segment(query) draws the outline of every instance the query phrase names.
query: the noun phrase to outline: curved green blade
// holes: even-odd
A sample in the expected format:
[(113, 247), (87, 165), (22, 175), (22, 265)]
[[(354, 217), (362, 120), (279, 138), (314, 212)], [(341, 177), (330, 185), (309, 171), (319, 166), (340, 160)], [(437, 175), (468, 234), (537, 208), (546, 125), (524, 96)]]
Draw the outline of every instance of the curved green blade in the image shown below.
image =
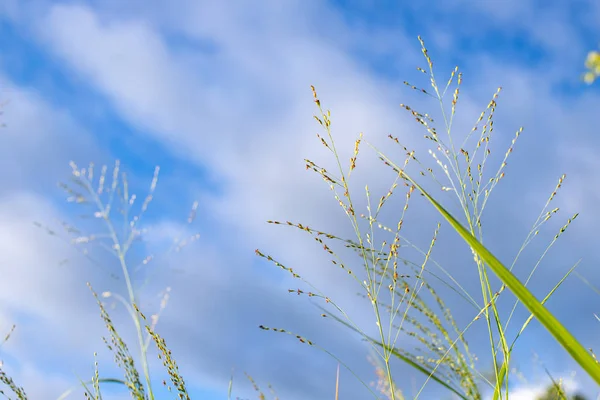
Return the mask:
[(410, 182), (424, 195), (476, 253), (494, 272), (539, 321), (554, 337), (560, 344), (595, 381), (600, 385), (600, 366), (593, 357), (581, 344), (535, 297), (507, 268), (449, 213), (418, 184), (402, 171), (402, 176)]

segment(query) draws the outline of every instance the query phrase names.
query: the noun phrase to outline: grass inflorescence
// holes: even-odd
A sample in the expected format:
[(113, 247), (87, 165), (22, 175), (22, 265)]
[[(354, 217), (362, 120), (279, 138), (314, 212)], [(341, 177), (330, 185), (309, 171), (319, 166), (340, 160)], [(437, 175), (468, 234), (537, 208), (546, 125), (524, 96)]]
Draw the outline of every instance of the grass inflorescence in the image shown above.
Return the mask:
[[(531, 295), (526, 286), (552, 246), (578, 215), (568, 218), (534, 265), (527, 280), (522, 283), (510, 273), (524, 250), (538, 234), (542, 226), (560, 210), (549, 207), (566, 177), (561, 177), (509, 267), (502, 265), (483, 245), (483, 228), (482, 217), (492, 192), (506, 175), (508, 161), (524, 128), (519, 128), (496, 166), (491, 166), (494, 132), (494, 115), (501, 89), (497, 90), (466, 135), (457, 135), (453, 129), (463, 76), (456, 67), (452, 72), (444, 88), (438, 86), (433, 70), (433, 64), (423, 41), (419, 38), (428, 69), (418, 68), (423, 74), (428, 75), (431, 89), (425, 89), (405, 81), (409, 88), (432, 98), (441, 106), (441, 123), (405, 104), (400, 104), (425, 130), (424, 138), (434, 147), (429, 152), (434, 165), (430, 166), (394, 136), (388, 136), (405, 156), (398, 164), (365, 140), (362, 133), (355, 142), (353, 153), (347, 165), (343, 165), (332, 132), (331, 112), (324, 109), (314, 86), (311, 91), (319, 113), (314, 117), (325, 133), (316, 137), (335, 156), (337, 168), (333, 173), (312, 160), (306, 160), (306, 168), (317, 173), (328, 185), (356, 235), (355, 239), (345, 239), (298, 223), (273, 221), (269, 223), (297, 228), (308, 233), (320, 244), (335, 266), (343, 269), (362, 289), (361, 296), (371, 303), (379, 331), (376, 338), (368, 336), (337, 303), (310, 284), (309, 296), (323, 297), (330, 309), (322, 308), (323, 312), (362, 336), (371, 345), (382, 364), (376, 369), (380, 388), (385, 387), (386, 397), (393, 400), (405, 398), (394, 377), (390, 360), (395, 357), (427, 376), (415, 398), (419, 397), (428, 381), (435, 381), (462, 399), (482, 399), (482, 390), (491, 390), (495, 399), (509, 397), (509, 368), (515, 344), (533, 317), (537, 317), (575, 359), (594, 377), (598, 368), (590, 362), (591, 356), (581, 351), (582, 347), (543, 305), (575, 267), (571, 268), (540, 303)], [(432, 240), (425, 249), (408, 240), (403, 228), (410, 201), (415, 191), (427, 198), (470, 246), (481, 288), (479, 296), (466, 292), (452, 275), (430, 256), (441, 226), (434, 228)], [(369, 145), (384, 164), (393, 170), (395, 177), (388, 191), (378, 199), (377, 208), (372, 210), (370, 189), (366, 186), (367, 214), (357, 212), (349, 183), (350, 175), (356, 166), (362, 143)], [(472, 324), (483, 318), (486, 324), (493, 371), (492, 377), (480, 372), (465, 337)], [(466, 326), (459, 328), (451, 312), (430, 281), (431, 276), (451, 288), (474, 307), (473, 319)], [(462, 213), (463, 224), (450, 214), (419, 184), (406, 171), (410, 164), (416, 164), (420, 178), (431, 178), (441, 191), (452, 194)], [(396, 212), (400, 216), (392, 228), (378, 218), (383, 207), (394, 193), (404, 187), (404, 206)], [(339, 241), (356, 251), (363, 263), (363, 272), (358, 274), (332, 250), (327, 241)], [(519, 302), (525, 305), (532, 313), (513, 338), (508, 337), (508, 325)], [(497, 301), (508, 286), (518, 298), (508, 316), (500, 315)], [(301, 280), (300, 273), (258, 250), (258, 254)], [(404, 247), (415, 249), (423, 256), (418, 264), (402, 257)], [(401, 334), (414, 339), (421, 347), (403, 348), (397, 344)], [(496, 274), (502, 281), (499, 287), (493, 288), (490, 272)], [(383, 236), (380, 231), (388, 233), (391, 239), (376, 243), (374, 238)], [(440, 269), (445, 279), (441, 279), (434, 267)], [(300, 288), (289, 292), (304, 293)]]

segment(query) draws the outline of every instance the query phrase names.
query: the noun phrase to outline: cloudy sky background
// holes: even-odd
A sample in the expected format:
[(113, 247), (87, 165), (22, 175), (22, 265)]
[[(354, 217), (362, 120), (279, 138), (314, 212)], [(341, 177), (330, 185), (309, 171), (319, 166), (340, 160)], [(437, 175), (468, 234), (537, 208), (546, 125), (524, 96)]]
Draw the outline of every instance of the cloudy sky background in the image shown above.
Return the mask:
[[(555, 204), (562, 209), (523, 256), (515, 271), (522, 278), (569, 216), (581, 213), (542, 265), (530, 288), (541, 298), (580, 257), (580, 274), (600, 286), (595, 228), (600, 222), (596, 125), (600, 88), (580, 83), (584, 57), (600, 38), (600, 3), (592, 1), (552, 2), (516, 1), (427, 1), (401, 5), (385, 1), (205, 1), (175, 0), (170, 3), (108, 0), (63, 2), (4, 0), (0, 5), (0, 97), (3, 107), (0, 154), (0, 328), (4, 332), (17, 323), (15, 334), (0, 350), (6, 369), (33, 399), (54, 398), (93, 372), (93, 352), (97, 350), (102, 374), (119, 376), (100, 337), (106, 332), (85, 282), (89, 281), (98, 292), (109, 290), (125, 294), (122, 280), (110, 279), (110, 272), (118, 273), (118, 261), (92, 246), (93, 265), (70, 246), (33, 225), (34, 220), (56, 228), (63, 219), (99, 232), (102, 226), (76, 218), (86, 209), (67, 203), (56, 183), (70, 178), (69, 162), (112, 166), (118, 158), (141, 204), (157, 164), (162, 168), (155, 197), (145, 220), (148, 242), (133, 253), (132, 266), (148, 253), (164, 253), (173, 235), (201, 233), (197, 242), (154, 263), (152, 279), (142, 294), (148, 315), (158, 306), (160, 290), (171, 286), (171, 299), (157, 329), (166, 339), (195, 398), (225, 398), (232, 367), (235, 396), (256, 397), (242, 372), (247, 370), (263, 388), (270, 382), (283, 400), (334, 398), (336, 360), (287, 336), (257, 329), (260, 324), (296, 331), (337, 355), (367, 383), (375, 379), (365, 345), (347, 330), (322, 317), (307, 299), (286, 293), (300, 283), (253, 253), (257, 247), (292, 268), (348, 309), (364, 329), (373, 333), (373, 318), (367, 305), (358, 301), (356, 283), (334, 268), (308, 234), (267, 224), (266, 220), (292, 220), (351, 239), (354, 231), (321, 178), (304, 168), (304, 157), (334, 169), (335, 161), (318, 141), (310, 84), (315, 85), (325, 107), (332, 110), (333, 129), (344, 163), (348, 159), (359, 132), (399, 162), (403, 153), (386, 139), (388, 133), (398, 137), (433, 167), (423, 130), (399, 104), (405, 103), (434, 116), (439, 115), (437, 102), (405, 87), (404, 80), (426, 88), (429, 79), (414, 67), (426, 67), (416, 36), (424, 37), (442, 86), (456, 64), (465, 73), (454, 134), (465, 135), (499, 86), (503, 87), (496, 116), (492, 161), (498, 162), (520, 125), (525, 127), (502, 181), (490, 201), (484, 223), (486, 243), (501, 260), (510, 263), (562, 172), (568, 178)], [(514, 365), (528, 380), (512, 379), (523, 400), (548, 381), (543, 368), (566, 379), (576, 366), (535, 321), (517, 344)], [(573, 276), (547, 305), (587, 347), (598, 348), (598, 295)], [(469, 253), (444, 222), (434, 256), (479, 301), (478, 280)], [(364, 185), (368, 182), (374, 200), (386, 193), (394, 177), (364, 145), (351, 183), (358, 210), (364, 211)], [(414, 197), (404, 234), (426, 248), (439, 220), (427, 203)], [(491, 365), (483, 320), (468, 336), (482, 371)], [(348, 371), (341, 369), (341, 399), (364, 399), (370, 395)], [(422, 377), (398, 363), (396, 378), (409, 399), (421, 385)], [(447, 301), (464, 327), (478, 312), (450, 293)], [(132, 345), (135, 337), (122, 307), (110, 313)], [(571, 385), (597, 396), (595, 385), (579, 371)], [(401, 192), (386, 215), (393, 226), (403, 196)], [(199, 204), (196, 221), (189, 227), (184, 223), (195, 199)], [(440, 398), (439, 388), (430, 383), (421, 398)], [(528, 314), (518, 308), (513, 331)], [(151, 353), (158, 383), (163, 372)], [(452, 208), (452, 196), (441, 193), (440, 198)], [(127, 398), (123, 391), (114, 391), (114, 398)], [(507, 293), (505, 309), (513, 305)]]

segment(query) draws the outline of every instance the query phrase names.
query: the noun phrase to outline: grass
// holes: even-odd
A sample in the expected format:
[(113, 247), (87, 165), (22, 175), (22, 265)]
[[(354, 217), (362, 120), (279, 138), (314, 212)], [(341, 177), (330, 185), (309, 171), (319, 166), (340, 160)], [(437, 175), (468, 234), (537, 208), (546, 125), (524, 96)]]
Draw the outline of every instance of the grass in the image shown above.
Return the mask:
[[(412, 398), (422, 397), (427, 384), (439, 385), (455, 398), (480, 400), (487, 391), (495, 399), (510, 399), (511, 362), (516, 343), (533, 318), (537, 319), (592, 379), (600, 384), (600, 367), (595, 358), (543, 305), (575, 269), (576, 263), (540, 302), (529, 290), (528, 284), (554, 244), (578, 215), (568, 217), (531, 268), (529, 277), (522, 283), (512, 272), (520, 257), (550, 219), (557, 217), (559, 210), (552, 203), (566, 177), (561, 176), (512, 261), (504, 265), (484, 246), (482, 217), (492, 192), (505, 176), (507, 163), (523, 130), (517, 130), (510, 146), (501, 155), (499, 164), (493, 165), (494, 116), (500, 88), (477, 119), (471, 131), (461, 135), (453, 131), (463, 74), (454, 68), (445, 86), (438, 86), (429, 52), (421, 40), (422, 51), (428, 68), (419, 68), (432, 86), (427, 89), (405, 82), (408, 87), (433, 100), (440, 108), (440, 121), (407, 105), (401, 105), (419, 124), (430, 146), (431, 166), (392, 135), (389, 142), (405, 157), (395, 162), (359, 135), (351, 158), (343, 163), (333, 135), (331, 113), (324, 109), (314, 87), (313, 98), (318, 110), (315, 119), (324, 132), (317, 138), (334, 156), (337, 168), (333, 173), (307, 159), (306, 168), (318, 174), (328, 185), (355, 233), (350, 240), (292, 221), (267, 221), (272, 224), (299, 229), (310, 235), (328, 255), (334, 268), (341, 268), (356, 286), (362, 299), (369, 303), (377, 324), (376, 335), (369, 335), (336, 301), (302, 278), (299, 272), (281, 263), (274, 257), (258, 249), (256, 253), (302, 282), (305, 288), (288, 289), (292, 293), (321, 301), (321, 316), (335, 320), (363, 339), (372, 350), (376, 383), (369, 385), (340, 358), (306, 337), (281, 328), (259, 326), (263, 330), (292, 335), (303, 344), (324, 351), (339, 362), (333, 397), (339, 399), (339, 366), (347, 368), (368, 390), (372, 397), (396, 400), (408, 398), (402, 389), (406, 383), (396, 373), (399, 361), (423, 376), (423, 383)], [(127, 180), (117, 161), (110, 177), (105, 165), (96, 179), (94, 165), (81, 169), (72, 163), (71, 184), (61, 184), (71, 202), (94, 207), (91, 214), (104, 225), (107, 234), (85, 234), (65, 223), (65, 229), (76, 248), (95, 242), (115, 257), (126, 286), (125, 296), (108, 291), (97, 294), (89, 285), (109, 334), (104, 340), (124, 374), (122, 378), (104, 377), (95, 361), (93, 377), (66, 391), (60, 398), (67, 398), (78, 387), (84, 387), (86, 399), (102, 399), (102, 387), (107, 384), (121, 384), (135, 400), (162, 398), (153, 384), (149, 360), (150, 342), (154, 343), (169, 379), (163, 383), (176, 398), (189, 399), (189, 394), (173, 355), (156, 329), (159, 318), (167, 303), (168, 290), (159, 309), (147, 319), (138, 303), (140, 286), (136, 286), (134, 271), (127, 263), (127, 254), (144, 232), (140, 223), (152, 200), (158, 179), (158, 168), (136, 216), (131, 216), (137, 197), (130, 194)], [(471, 271), (479, 278), (480, 292), (470, 294), (433, 255), (442, 224), (448, 223), (458, 233), (473, 254)], [(366, 212), (357, 211), (358, 197), (350, 188), (351, 175), (359, 163), (365, 143), (390, 171), (391, 184), (374, 202), (369, 187), (365, 188)], [(432, 205), (431, 212), (442, 221), (432, 226), (430, 240), (422, 244), (410, 239), (406, 231), (405, 217), (415, 197), (424, 197)], [(120, 302), (129, 315), (135, 329), (137, 341), (131, 348), (120, 336), (101, 298), (112, 298)], [(492, 373), (483, 373), (466, 339), (469, 329), (479, 321), (485, 323)], [(472, 319), (464, 326), (459, 326), (441, 294), (440, 287), (460, 295), (472, 312)], [(460, 215), (451, 215), (424, 182), (427, 178), (461, 210)], [(531, 312), (512, 337), (508, 328), (519, 302)], [(0, 382), (19, 399), (26, 399), (25, 393), (0, 367)], [(560, 381), (552, 378), (545, 398), (568, 399)], [(382, 217), (383, 209), (391, 205), (401, 191), (396, 221), (392, 225)], [(508, 314), (501, 311), (497, 304), (507, 289), (517, 298)], [(353, 252), (359, 258), (346, 262), (335, 249), (338, 245)], [(251, 376), (246, 374), (261, 400), (267, 397)], [(117, 212), (123, 215), (123, 228), (117, 227), (110, 219)], [(178, 249), (199, 238), (195, 235), (184, 241), (175, 243), (173, 248)], [(194, 203), (187, 223), (192, 223), (198, 203)], [(502, 282), (498, 287), (492, 279), (493, 274)], [(270, 396), (279, 398), (269, 384)], [(233, 377), (227, 395), (231, 399)]]
[[(543, 224), (557, 213), (559, 209), (549, 207), (564, 179), (560, 177), (557, 185), (509, 267), (502, 264), (483, 244), (482, 215), (492, 191), (504, 176), (507, 162), (522, 131), (518, 129), (500, 164), (494, 168), (489, 166), (493, 133), (493, 118), (500, 90), (494, 94), (486, 109), (481, 113), (472, 130), (462, 137), (453, 134), (452, 127), (459, 98), (462, 75), (456, 67), (444, 88), (438, 86), (433, 70), (433, 63), (422, 40), (422, 50), (429, 69), (418, 68), (429, 77), (431, 89), (420, 88), (407, 82), (407, 86), (433, 99), (440, 105), (442, 118), (440, 130), (430, 115), (421, 113), (406, 105), (402, 105), (425, 130), (425, 137), (435, 148), (430, 152), (444, 183), (409, 150), (393, 137), (389, 137), (406, 156), (402, 162), (395, 162), (374, 147), (370, 146), (384, 164), (391, 168), (395, 176), (388, 192), (380, 197), (376, 209), (371, 208), (370, 190), (366, 187), (367, 215), (357, 213), (349, 184), (350, 176), (356, 166), (360, 147), (363, 141), (362, 135), (356, 140), (354, 152), (347, 165), (342, 165), (332, 132), (331, 112), (324, 110), (314, 88), (313, 96), (319, 112), (315, 118), (326, 134), (318, 138), (337, 160), (337, 170), (331, 173), (311, 160), (306, 160), (306, 167), (318, 173), (329, 186), (356, 234), (353, 240), (343, 239), (323, 231), (315, 230), (299, 223), (270, 221), (275, 224), (291, 226), (305, 231), (321, 244), (336, 266), (344, 269), (357, 284), (371, 304), (379, 331), (376, 338), (370, 337), (331, 299), (311, 285), (309, 296), (323, 299), (330, 310), (323, 315), (332, 316), (368, 341), (382, 362), (389, 390), (388, 399), (405, 398), (396, 387), (390, 359), (397, 358), (428, 377), (414, 398), (418, 398), (424, 387), (431, 379), (463, 399), (481, 399), (480, 382), (492, 390), (494, 399), (509, 398), (509, 368), (515, 344), (534, 316), (542, 324), (593, 379), (600, 383), (600, 367), (594, 358), (543, 305), (565, 279), (560, 280), (542, 301), (538, 301), (526, 287), (529, 281), (522, 283), (511, 272), (519, 257), (538, 233)], [(457, 329), (451, 314), (424, 276), (431, 262), (431, 251), (437, 239), (439, 225), (434, 231), (432, 240), (427, 249), (419, 249), (423, 257), (419, 267), (409, 270), (415, 277), (413, 285), (400, 278), (407, 275), (402, 265), (411, 263), (401, 257), (401, 243), (416, 247), (403, 234), (404, 215), (415, 192), (424, 196), (434, 208), (460, 235), (471, 249), (481, 288), (479, 301), (475, 301), (472, 293), (462, 293), (478, 308), (472, 321), (462, 330)], [(481, 317), (485, 320), (493, 369), (493, 380), (488, 379), (476, 369), (464, 337), (467, 330)], [(464, 225), (446, 211), (406, 170), (410, 163), (417, 164), (419, 177), (431, 177), (441, 190), (453, 194), (463, 214)], [(507, 328), (517, 304), (507, 316), (501, 315), (497, 305), (498, 299), (507, 287), (531, 313), (515, 337), (509, 337)], [(405, 188), (405, 203), (394, 229), (385, 226), (378, 218), (384, 205), (400, 186)], [(338, 241), (356, 249), (362, 262), (361, 275), (350, 268), (331, 250), (330, 241)], [(416, 330), (409, 333), (429, 349), (428, 356), (418, 356), (396, 346), (405, 324), (411, 324)], [(532, 268), (530, 278), (548, 253), (549, 249), (577, 216), (568, 219)], [(423, 288), (428, 289), (441, 309), (435, 311), (418, 296)], [(261, 252), (256, 252), (302, 280), (298, 273)], [(500, 288), (493, 288), (490, 276), (491, 272), (502, 280)], [(455, 279), (449, 276), (446, 284), (460, 291)], [(373, 238), (388, 233), (388, 239), (377, 244)], [(441, 335), (432, 332), (425, 322), (429, 322)], [(451, 337), (442, 320), (453, 328)], [(493, 172), (490, 176), (485, 174), (491, 167)], [(467, 143), (475, 143), (471, 148), (466, 148)]]
[[(102, 167), (96, 180), (93, 163), (86, 169), (71, 163), (72, 173), (70, 183), (61, 183), (60, 187), (67, 193), (69, 202), (92, 207), (91, 216), (104, 224), (106, 234), (91, 233), (86, 234), (65, 222), (63, 227), (68, 238), (63, 237), (55, 230), (45, 227), (49, 234), (67, 240), (92, 261), (85, 246), (89, 244), (97, 244), (116, 258), (127, 289), (126, 297), (109, 291), (102, 292), (101, 298), (113, 298), (120, 302), (128, 313), (135, 328), (138, 340), (135, 344), (136, 358), (119, 334), (108, 313), (104, 304), (88, 282), (88, 285), (99, 306), (101, 316), (110, 335), (109, 339), (103, 338), (108, 349), (113, 352), (116, 365), (121, 368), (124, 374), (123, 379), (101, 377), (95, 361), (95, 372), (91, 379), (65, 391), (58, 399), (68, 398), (80, 385), (84, 388), (86, 398), (98, 400), (102, 399), (100, 384), (122, 384), (134, 399), (152, 400), (158, 398), (152, 384), (148, 355), (151, 342), (155, 344), (158, 350), (158, 356), (166, 370), (171, 384), (163, 381), (168, 390), (177, 392), (180, 399), (190, 399), (185, 383), (172, 356), (164, 340), (155, 330), (161, 313), (167, 304), (170, 287), (166, 291), (158, 311), (153, 313), (149, 322), (138, 306), (139, 289), (147, 282), (134, 282), (134, 269), (127, 265), (128, 253), (146, 231), (140, 227), (144, 214), (151, 202), (157, 185), (159, 168), (156, 168), (149, 192), (141, 204), (137, 215), (132, 216), (131, 212), (136, 204), (136, 196), (130, 193), (126, 174), (120, 171), (120, 164), (117, 160), (110, 177), (106, 166)], [(13, 391), (19, 399), (26, 399), (24, 391), (18, 387), (2, 372), (0, 381)], [(175, 241), (169, 252), (177, 251), (198, 238), (196, 234), (188, 239)], [(121, 214), (123, 218), (123, 225), (119, 228), (110, 217), (116, 213)], [(194, 203), (188, 219), (188, 225), (193, 222), (198, 204)], [(142, 261), (141, 265), (147, 266), (155, 257), (149, 256)]]

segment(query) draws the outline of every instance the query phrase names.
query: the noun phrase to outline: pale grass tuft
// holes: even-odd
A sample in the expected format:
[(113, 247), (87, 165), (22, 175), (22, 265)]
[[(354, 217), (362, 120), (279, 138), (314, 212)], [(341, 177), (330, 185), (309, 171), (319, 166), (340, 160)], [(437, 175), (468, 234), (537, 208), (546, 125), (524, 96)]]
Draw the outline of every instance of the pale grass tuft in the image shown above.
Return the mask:
[[(137, 306), (137, 292), (146, 282), (136, 287), (133, 274), (142, 266), (148, 268), (155, 255), (146, 255), (135, 269), (130, 269), (124, 260), (134, 244), (147, 230), (139, 225), (152, 200), (158, 181), (159, 167), (155, 168), (148, 194), (140, 207), (138, 215), (130, 216), (130, 212), (135, 204), (136, 195), (130, 193), (127, 177), (121, 170), (121, 163), (117, 160), (112, 171), (112, 181), (107, 185), (108, 166), (102, 166), (96, 183), (94, 183), (95, 169), (93, 163), (87, 168), (79, 168), (74, 162), (70, 163), (72, 173), (71, 184), (60, 183), (59, 186), (69, 195), (66, 200), (87, 206), (91, 205), (97, 208), (89, 213), (106, 226), (107, 234), (84, 234), (78, 229), (65, 222), (60, 223), (65, 231), (72, 239), (66, 239), (57, 234), (56, 230), (44, 227), (39, 222), (35, 225), (45, 228), (48, 234), (55, 236), (70, 243), (96, 265), (104, 267), (92, 258), (86, 245), (95, 243), (115, 256), (127, 289), (126, 297), (112, 291), (101, 291), (101, 298), (113, 298), (124, 306), (132, 319), (137, 333), (137, 345), (139, 360), (135, 361), (127, 346), (118, 333), (104, 306), (92, 290), (101, 311), (101, 315), (110, 334), (110, 339), (104, 342), (115, 355), (115, 363), (125, 371), (125, 380), (100, 377), (96, 361), (94, 375), (90, 381), (81, 383), (85, 390), (86, 398), (101, 399), (100, 384), (107, 382), (123, 384), (129, 391), (135, 400), (155, 400), (155, 395), (151, 383), (149, 367), (147, 357), (151, 340), (156, 344), (171, 380), (180, 398), (188, 398), (183, 379), (163, 339), (155, 332), (161, 313), (166, 307), (172, 289), (168, 286), (162, 293), (158, 312), (151, 314), (150, 325), (141, 325), (145, 318)], [(198, 239), (200, 235), (196, 234), (181, 242), (178, 238), (167, 253), (179, 250)], [(117, 229), (111, 219), (115, 211), (123, 217), (125, 230)], [(188, 225), (194, 221), (198, 202), (194, 202), (187, 219)], [(73, 388), (62, 394), (61, 399), (66, 398)], [(114, 278), (119, 278), (115, 273), (109, 272)], [(108, 197), (104, 203), (102, 196)], [(92, 384), (91, 390), (87, 384)], [(142, 366), (138, 372), (138, 365)]]

